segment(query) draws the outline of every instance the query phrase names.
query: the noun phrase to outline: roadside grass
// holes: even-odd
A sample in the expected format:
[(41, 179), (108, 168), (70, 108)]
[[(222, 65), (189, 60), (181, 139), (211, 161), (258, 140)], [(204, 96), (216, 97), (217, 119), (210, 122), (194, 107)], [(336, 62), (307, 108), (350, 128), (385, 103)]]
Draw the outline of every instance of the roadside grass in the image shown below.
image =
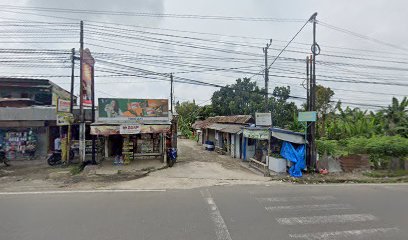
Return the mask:
[(83, 169), (84, 168), (80, 165), (82, 164), (77, 164), (75, 165), (74, 165), (70, 167), (70, 171), (71, 175), (77, 175), (81, 173)]
[(388, 178), (399, 177), (408, 176), (408, 170), (398, 170), (394, 171), (384, 170), (372, 170), (374, 171), (364, 172), (363, 175), (365, 176), (373, 178)]

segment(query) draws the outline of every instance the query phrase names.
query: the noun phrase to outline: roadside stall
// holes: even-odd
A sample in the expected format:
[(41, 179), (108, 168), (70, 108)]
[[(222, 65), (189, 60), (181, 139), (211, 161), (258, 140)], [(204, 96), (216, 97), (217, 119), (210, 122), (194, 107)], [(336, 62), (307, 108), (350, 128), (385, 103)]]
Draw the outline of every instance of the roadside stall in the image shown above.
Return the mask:
[(139, 159), (155, 158), (159, 158), (166, 162), (166, 137), (171, 135), (171, 124), (169, 116), (167, 99), (120, 99), (104, 98), (99, 100), (99, 113), (97, 122), (91, 125), (91, 135), (103, 136), (105, 141), (104, 152), (105, 158), (115, 157), (115, 162), (127, 164)]
[(268, 127), (248, 127), (243, 129), (243, 138), (244, 136), (243, 145), (243, 161), (249, 161), (250, 166), (254, 167), (262, 171), (266, 176), (268, 173), (268, 166), (267, 159), (269, 148), (268, 148), (270, 140), (270, 133)]
[(95, 123), (91, 125), (91, 134), (105, 137), (105, 143), (104, 154), (106, 158), (118, 156), (122, 156), (124, 164), (128, 164), (137, 159), (142, 159), (145, 157), (161, 157), (165, 162), (165, 141), (166, 137), (170, 132), (170, 125), (145, 125), (133, 124), (111, 125), (107, 125)]
[(251, 167), (254, 167), (261, 171), (266, 175), (271, 171), (278, 173), (283, 173), (287, 172), (289, 167), (289, 173), (293, 176), (301, 176), (301, 171), (304, 167), (304, 151), (306, 142), (304, 138), (304, 134), (278, 128), (256, 127), (243, 128), (243, 134), (244, 138), (243, 145), (243, 161), (249, 161)]

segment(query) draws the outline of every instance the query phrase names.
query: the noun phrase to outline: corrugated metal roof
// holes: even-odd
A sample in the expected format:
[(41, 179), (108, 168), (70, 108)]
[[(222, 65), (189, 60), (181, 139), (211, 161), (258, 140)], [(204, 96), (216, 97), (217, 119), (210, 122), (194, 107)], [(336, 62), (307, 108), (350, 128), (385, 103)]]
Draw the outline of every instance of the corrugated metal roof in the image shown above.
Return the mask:
[(220, 116), (210, 117), (206, 119), (203, 121), (197, 121), (191, 126), (196, 129), (206, 128), (210, 125), (214, 123), (231, 124), (235, 124), (244, 125), (252, 123), (254, 123), (254, 118), (250, 115), (236, 115), (232, 116)]
[(213, 123), (206, 128), (211, 129), (212, 129), (223, 132), (236, 134), (236, 133), (240, 132), (243, 126), (244, 125), (230, 124), (225, 124)]

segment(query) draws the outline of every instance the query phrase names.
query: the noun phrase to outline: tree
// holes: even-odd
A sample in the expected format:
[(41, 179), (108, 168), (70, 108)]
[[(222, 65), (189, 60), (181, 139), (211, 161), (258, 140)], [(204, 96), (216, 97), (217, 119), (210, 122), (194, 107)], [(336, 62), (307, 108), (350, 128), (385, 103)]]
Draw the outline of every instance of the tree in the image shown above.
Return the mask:
[(193, 102), (186, 101), (181, 103), (177, 102), (175, 108), (176, 112), (179, 114), (178, 123), (178, 127), (181, 132), (184, 136), (191, 137), (192, 133), (191, 125), (196, 121), (200, 110), (200, 106), (196, 105), (194, 99)]
[(297, 115), (298, 111), (296, 104), (292, 102), (288, 102), (290, 95), (290, 87), (288, 86), (286, 87), (275, 87), (273, 92), (273, 96), (269, 100), (268, 108), (272, 113), (272, 120), (273, 126), (278, 127), (285, 128), (298, 129), (297, 125), (292, 121), (297, 120), (294, 116)]
[[(220, 90), (213, 93), (212, 100), (213, 111), (215, 115), (250, 115), (254, 116), (256, 112), (265, 112), (265, 90), (256, 86), (256, 82), (251, 82), (250, 79), (244, 78), (243, 80), (237, 79), (236, 83), (220, 89)], [(289, 127), (292, 128), (294, 115), (297, 114), (297, 106), (292, 102), (288, 102), (290, 95), (290, 86), (286, 87), (276, 87), (273, 92), (272, 96), (268, 97), (268, 105), (267, 109), (272, 112), (272, 120), (273, 126), (285, 128)]]
[(206, 118), (211, 117), (215, 116), (215, 113), (214, 113), (212, 105), (207, 105), (200, 107), (198, 115), (198, 118), (201, 120), (208, 119)]
[(259, 111), (264, 111), (264, 90), (260, 89), (256, 84), (256, 82), (252, 82), (247, 78), (241, 79), (237, 79), (235, 84), (228, 85), (215, 92), (212, 97), (212, 104), (213, 110), (215, 115), (249, 115), (249, 114), (253, 115)]
[(320, 128), (319, 135), (320, 136), (324, 136), (326, 132), (325, 129), (325, 124), (327, 117), (328, 113), (333, 111), (334, 110), (331, 98), (334, 96), (334, 93), (330, 88), (319, 85), (317, 85), (316, 88), (316, 109), (319, 117), (318, 122), (318, 131)]

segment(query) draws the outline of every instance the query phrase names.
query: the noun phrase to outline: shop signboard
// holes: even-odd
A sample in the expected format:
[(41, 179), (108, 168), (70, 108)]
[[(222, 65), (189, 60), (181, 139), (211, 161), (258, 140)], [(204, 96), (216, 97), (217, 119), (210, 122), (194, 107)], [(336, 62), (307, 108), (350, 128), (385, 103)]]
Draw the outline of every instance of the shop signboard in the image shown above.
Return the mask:
[(118, 126), (100, 125), (102, 126), (91, 126), (91, 132), (90, 130), (91, 135), (101, 135), (105, 136), (112, 135), (120, 134), (120, 127)]
[(70, 111), (70, 102), (69, 100), (65, 100), (60, 98), (58, 98), (57, 103), (57, 112), (62, 112), (69, 113)]
[(271, 126), (272, 124), (271, 112), (266, 112), (268, 113), (255, 113), (255, 116), (256, 126)]
[(317, 118), (317, 114), (316, 111), (308, 111), (306, 112), (299, 112), (298, 115), (298, 121), (301, 122), (315, 122)]
[(270, 135), (269, 129), (243, 129), (243, 136), (247, 138), (257, 139), (262, 140), (268, 140), (269, 138), (269, 133)]
[(114, 123), (143, 123), (147, 121), (169, 122), (169, 118), (168, 99), (133, 99), (111, 98), (99, 98), (98, 102), (99, 110), (99, 120), (97, 120), (101, 122)]
[(73, 124), (74, 118), (73, 114), (69, 113), (57, 113), (57, 126), (65, 126)]
[(141, 131), (141, 125), (135, 124), (123, 124), (125, 125), (120, 125), (120, 134), (139, 134)]

